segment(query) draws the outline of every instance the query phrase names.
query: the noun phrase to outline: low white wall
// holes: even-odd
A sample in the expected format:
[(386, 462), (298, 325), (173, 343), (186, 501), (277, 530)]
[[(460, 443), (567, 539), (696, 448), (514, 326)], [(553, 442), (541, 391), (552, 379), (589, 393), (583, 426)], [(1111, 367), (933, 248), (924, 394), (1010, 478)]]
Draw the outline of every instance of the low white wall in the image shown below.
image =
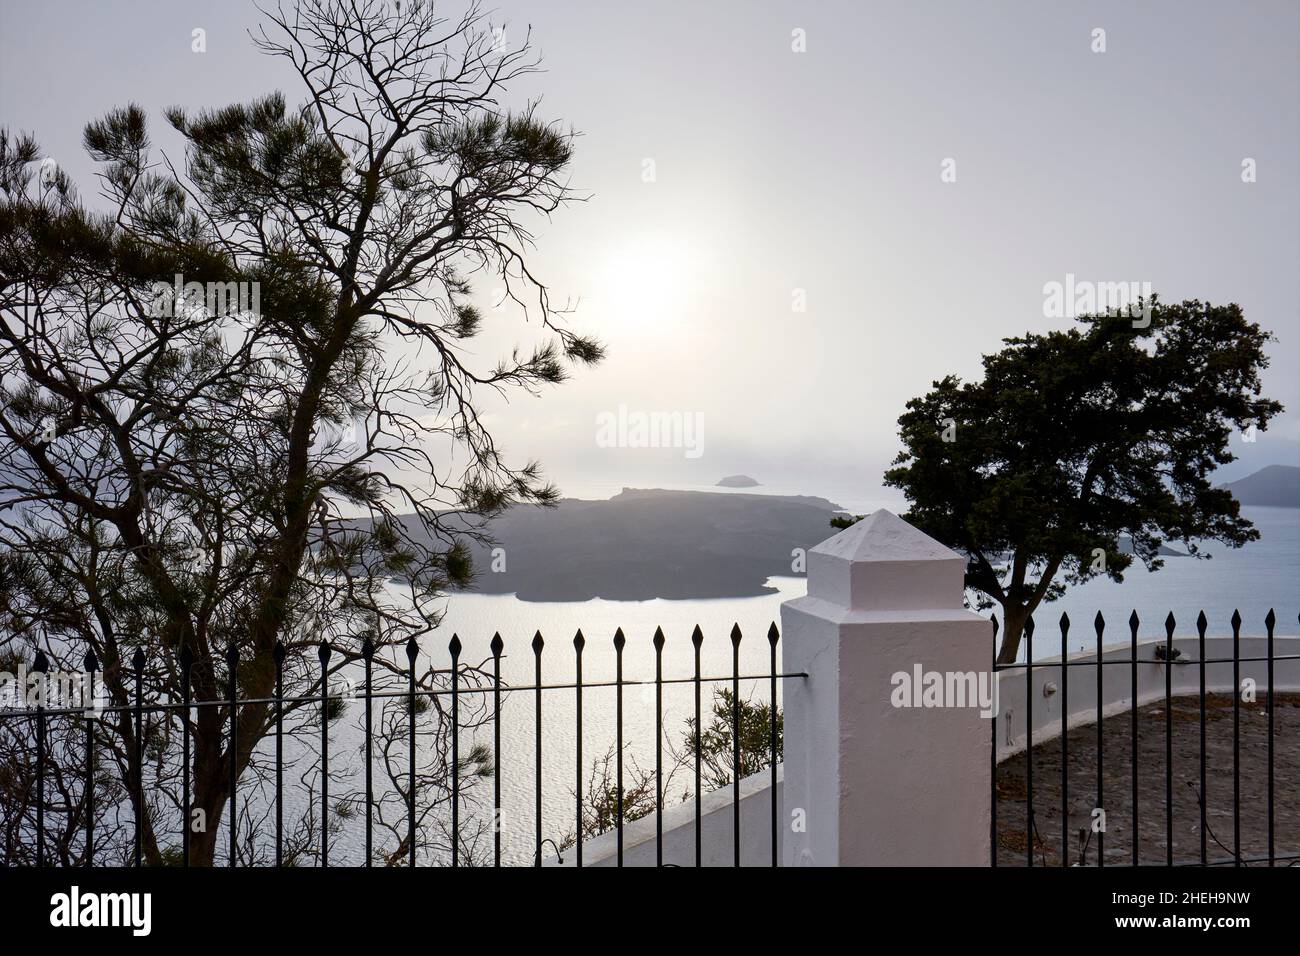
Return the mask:
[[(1059, 737), (1062, 722), (1063, 670), (1069, 674), (1067, 725), (1072, 728), (1096, 722), (1097, 667), (1060, 666), (1058, 657), (1035, 661), (1032, 672), (1033, 714), (1033, 740), (1036, 744)], [(1025, 750), (1025, 667), (998, 671), (999, 701), (997, 740), (999, 761)], [(1103, 660), (1125, 663), (1103, 663), (1102, 710), (1104, 718), (1130, 710), (1132, 703), (1131, 645), (1125, 644), (1104, 649)], [(1138, 645), (1138, 706), (1165, 698), (1166, 663), (1155, 659), (1155, 649), (1164, 639), (1142, 641)], [(1173, 646), (1181, 656), (1172, 663), (1172, 695), (1183, 696), (1200, 694), (1199, 642), (1197, 637), (1174, 637)], [(1206, 663), (1206, 693), (1233, 693), (1232, 637), (1206, 637), (1205, 660), (1227, 659), (1228, 663)], [(1300, 692), (1300, 659), (1274, 661), (1274, 687), (1277, 692)], [(1267, 663), (1263, 660), (1240, 663), (1240, 679), (1254, 679), (1259, 697), (1267, 693)], [(1264, 658), (1267, 654), (1267, 637), (1242, 637), (1239, 642), (1241, 658)], [(1275, 657), (1300, 656), (1300, 637), (1274, 637)], [(1088, 651), (1067, 655), (1067, 661), (1096, 661), (1095, 652)], [(1059, 638), (1059, 634), (1038, 633), (1035, 644)], [(1045, 696), (1046, 685), (1055, 684), (1056, 692)]]
[[(771, 824), (771, 773), (770, 769), (741, 780), (741, 866), (770, 866), (772, 857)], [(731, 786), (705, 795), (702, 800), (701, 827), (701, 861), (703, 866), (733, 866), (733, 792)], [(665, 810), (663, 817), (663, 860), (665, 865), (692, 867), (695, 863), (695, 805), (692, 799)], [(656, 830), (654, 813), (624, 825), (624, 866), (656, 866)], [(617, 867), (617, 833), (611, 830), (583, 843), (583, 866)], [(576, 867), (576, 849), (571, 847), (564, 851), (562, 864), (552, 860), (546, 865)], [(777, 802), (780, 809), (783, 768), (777, 765)], [(778, 824), (785, 824), (778, 812)]]

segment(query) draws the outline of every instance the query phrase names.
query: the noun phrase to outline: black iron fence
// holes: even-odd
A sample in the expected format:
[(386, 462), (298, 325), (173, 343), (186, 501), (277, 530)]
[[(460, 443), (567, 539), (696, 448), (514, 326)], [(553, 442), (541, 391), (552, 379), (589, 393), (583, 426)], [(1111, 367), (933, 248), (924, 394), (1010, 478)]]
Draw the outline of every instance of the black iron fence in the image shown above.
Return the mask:
[[(1106, 865), (1107, 824), (1078, 833), (1073, 827), (1070, 796), (1072, 781), (1077, 790), (1081, 770), (1072, 766), (1071, 755), (1093, 759), (1090, 807), (1122, 825), (1131, 844), (1122, 862), (1132, 865), (1272, 865), (1300, 862), (1300, 851), (1278, 853), (1277, 793), (1293, 798), (1300, 785), (1300, 779), (1277, 780), (1276, 763), (1278, 695), (1275, 691), (1275, 665), (1279, 662), (1300, 660), (1300, 654), (1275, 654), (1275, 615), (1271, 609), (1265, 618), (1265, 654), (1241, 654), (1242, 616), (1235, 612), (1231, 619), (1231, 656), (1206, 654), (1208, 620), (1203, 612), (1196, 620), (1197, 638), (1174, 638), (1176, 622), (1172, 612), (1164, 619), (1164, 643), (1144, 646), (1152, 655), (1144, 658), (1139, 653), (1139, 619), (1135, 611), (1128, 619), (1128, 656), (1114, 654), (1123, 644), (1105, 645), (1106, 622), (1099, 612), (1094, 619), (1095, 651), (1090, 657), (1069, 654), (1070, 619), (1063, 614), (1059, 622), (1060, 660), (1034, 660), (1035, 626), (1032, 617), (1024, 628), (1025, 662), (1013, 664), (992, 663), (994, 676), (1010, 671), (1022, 671), (1025, 689), (1023, 771), (1024, 805), (1023, 854), (1005, 849), (1005, 825), (999, 830), (999, 783), (1009, 783), (1011, 760), (998, 762), (999, 719), (991, 720), (992, 733), (990, 753), (992, 784), (990, 828), (992, 866), (1010, 862), (1008, 851), (1029, 867), (1046, 863), (1045, 847), (1052, 845), (1061, 865)], [(665, 771), (664, 766), (664, 688), (684, 684), (694, 690), (690, 761), (693, 772), (694, 858), (697, 867), (703, 861), (703, 714), (705, 688), (730, 688), (731, 832), (732, 864), (741, 865), (741, 784), (743, 764), (741, 682), (765, 681), (770, 701), (765, 765), (772, 778), (769, 832), (756, 839), (770, 842), (772, 866), (780, 860), (779, 802), (776, 798), (779, 737), (778, 681), (807, 675), (782, 673), (778, 666), (779, 633), (774, 623), (767, 631), (768, 665), (765, 672), (742, 673), (741, 658), (742, 633), (738, 625), (730, 629), (731, 673), (705, 674), (700, 656), (705, 637), (698, 626), (692, 631), (693, 669), (689, 676), (664, 677), (665, 635), (660, 628), (653, 634), (654, 677), (627, 678), (624, 673), (624, 651), (628, 643), (621, 628), (612, 637), (614, 679), (584, 681), (583, 662), (589, 645), (581, 630), (574, 636), (566, 665), (571, 663), (574, 680), (548, 682), (544, 679), (548, 645), (538, 631), (529, 646), (532, 656), (532, 684), (508, 683), (502, 679), (501, 661), (507, 647), (499, 634), (492, 636), (486, 681), (468, 680), (469, 669), (462, 662), (463, 643), (453, 634), (447, 646), (450, 662), (446, 686), (428, 688), (417, 686), (416, 675), (422, 649), (413, 638), (405, 643), (405, 687), (380, 688), (374, 685), (375, 648), (367, 639), (359, 649), (365, 677), (354, 696), (363, 705), (364, 841), (364, 866), (395, 861), (390, 853), (376, 857), (372, 814), (376, 805), (373, 707), (386, 701), (403, 702), (411, 718), (406, 723), (406, 830), (403, 850), (406, 864), (415, 867), (422, 844), (417, 824), (416, 720), (418, 700), (438, 698), (448, 706), (439, 709), (449, 724), (447, 736), (450, 753), (447, 787), (451, 834), (450, 863), (453, 868), (469, 861), (463, 859), (459, 837), (462, 823), (462, 697), (469, 694), (491, 703), (488, 719), (493, 743), (490, 754), (493, 815), (491, 865), (503, 865), (501, 825), (502, 787), (513, 771), (502, 759), (502, 701), (512, 695), (531, 696), (533, 715), (533, 808), (532, 863), (540, 867), (548, 837), (543, 825), (543, 770), (547, 755), (543, 732), (551, 726), (543, 704), (561, 694), (571, 694), (575, 777), (572, 790), (574, 821), (572, 853), (578, 867), (584, 864), (584, 839), (588, 829), (584, 814), (584, 703), (592, 694), (612, 693), (614, 700), (613, 751), (615, 762), (611, 827), (615, 834), (614, 863), (624, 863), (625, 791), (625, 693), (630, 687), (653, 690), (654, 722), (653, 812), (655, 821), (655, 862), (664, 864)], [(321, 642), (316, 653), (319, 674), (312, 692), (301, 695), (284, 694), (285, 647), (277, 644), (274, 653), (274, 696), (260, 699), (239, 696), (238, 681), (229, 681), (229, 694), (221, 699), (193, 700), (191, 695), (193, 658), (183, 650), (179, 655), (181, 699), (144, 700), (143, 686), (147, 659), (143, 650), (137, 650), (130, 662), (132, 700), (105, 705), (92, 713), (81, 707), (37, 707), (33, 709), (0, 710), (0, 722), (25, 721), (35, 730), (33, 790), (35, 861), (39, 867), (53, 862), (47, 852), (46, 813), (52, 805), (46, 789), (56, 781), (51, 773), (47, 733), (51, 720), (63, 719), (81, 723), (84, 744), (79, 771), (83, 778), (82, 793), (76, 796), (75, 812), (84, 827), (82, 864), (96, 865), (97, 735), (99, 721), (108, 715), (135, 732), (130, 735), (132, 778), (124, 782), (131, 791), (125, 826), (132, 827), (129, 862), (142, 865), (141, 815), (145, 810), (145, 717), (162, 714), (181, 727), (180, 788), (181, 846), (177, 864), (191, 865), (191, 801), (193, 796), (191, 732), (194, 721), (206, 710), (224, 716), (229, 796), (224, 809), (229, 840), (228, 865), (238, 865), (238, 808), (241, 795), (240, 733), (239, 708), (249, 704), (265, 704), (270, 710), (268, 735), (273, 746), (272, 802), (276, 866), (285, 864), (285, 713), (295, 705), (319, 706), (320, 793), (311, 796), (319, 801), (321, 824), (314, 853), (321, 866), (330, 866), (331, 832), (328, 825), (330, 800), (330, 703), (337, 695), (329, 685), (331, 657), (338, 651), (327, 642)], [(1242, 665), (1264, 665), (1264, 760), (1263, 814), (1260, 841), (1265, 851), (1252, 854), (1243, 852), (1242, 813)], [(1194, 721), (1199, 735), (1195, 772), (1186, 782), (1196, 793), (1195, 827), (1199, 835), (1198, 851), (1179, 858), (1175, 852), (1174, 664), (1194, 668), (1199, 679), (1195, 693), (1181, 687), (1179, 697), (1192, 703), (1192, 713), (1182, 713), (1178, 719)], [(1210, 821), (1207, 709), (1214, 695), (1207, 693), (1207, 668), (1231, 669), (1231, 837), (1216, 835)], [(1059, 839), (1038, 825), (1048, 815), (1040, 801), (1045, 784), (1035, 778), (1035, 763), (1041, 761), (1043, 745), (1035, 755), (1034, 674), (1048, 670), (1059, 674), (1059, 742)], [(1126, 811), (1115, 798), (1114, 775), (1110, 775), (1113, 808), (1107, 805), (1107, 729), (1125, 716), (1106, 695), (1106, 672), (1128, 677), (1126, 742), (1113, 750), (1127, 751), (1127, 778), (1123, 783)], [(1071, 733), (1071, 716), (1079, 724), (1079, 710), (1070, 711), (1070, 674), (1090, 674), (1095, 682), (1092, 726), (1082, 731), (1093, 738), (1080, 754), (1079, 726)], [(1163, 696), (1142, 705), (1139, 690), (1139, 669), (1163, 665)], [(1153, 818), (1164, 824), (1162, 859), (1142, 848), (1142, 824)], [(1150, 748), (1155, 737), (1163, 747), (1162, 782), (1141, 757), (1140, 743)], [(91, 652), (83, 663), (92, 686), (101, 664)], [(1153, 785), (1163, 782), (1163, 806), (1151, 807)], [(43, 675), (49, 666), (44, 654), (37, 654), (32, 670)], [(238, 652), (232, 648), (227, 662), (233, 674), (238, 665)], [(1142, 714), (1144, 707), (1164, 704), (1160, 714)], [(1183, 655), (1194, 640), (1198, 652), (1194, 660)], [(1225, 771), (1220, 762), (1214, 769), (1217, 774)], [(992, 622), (996, 647), (997, 619)], [(1037, 806), (1035, 799), (1036, 784), (1041, 796)], [(1211, 841), (1223, 854), (1211, 852)], [(1293, 846), (1296, 834), (1287, 833)], [(1120, 862), (1112, 852), (1111, 862)]]
[[(664, 763), (664, 687), (690, 684), (694, 691), (693, 741), (695, 865), (702, 861), (702, 698), (704, 688), (731, 685), (731, 775), (733, 864), (741, 862), (741, 681), (766, 681), (770, 702), (766, 765), (770, 768), (772, 792), (770, 830), (772, 866), (778, 865), (780, 837), (776, 793), (779, 750), (778, 679), (807, 675), (781, 673), (778, 668), (778, 630), (774, 622), (766, 632), (770, 665), (765, 673), (747, 674), (741, 670), (742, 632), (738, 624), (730, 630), (731, 673), (706, 676), (701, 668), (702, 629), (696, 625), (691, 636), (694, 670), (690, 676), (666, 678), (663, 671), (664, 632), (657, 628), (653, 636), (654, 679), (625, 679), (622, 659), (628, 642), (621, 628), (613, 634), (614, 680), (583, 681), (583, 659), (588, 643), (580, 629), (571, 643), (575, 680), (549, 683), (543, 679), (546, 642), (538, 631), (531, 641), (534, 681), (530, 685), (503, 682), (500, 662), (507, 647), (498, 632), (491, 641), (490, 681), (465, 681), (461, 639), (454, 633), (449, 642), (449, 687), (417, 688), (416, 673), (421, 650), (414, 637), (405, 644), (407, 688), (382, 690), (373, 684), (376, 649), (368, 638), (359, 649), (365, 677), (355, 696), (364, 706), (364, 866), (374, 865), (374, 705), (387, 699), (405, 699), (408, 714), (405, 856), (414, 868), (420, 843), (416, 825), (416, 717), (420, 698), (442, 697), (449, 705), (451, 867), (461, 866), (461, 699), (466, 693), (491, 697), (493, 828), (492, 866), (502, 866), (501, 816), (503, 776), (511, 772), (502, 762), (502, 700), (510, 695), (532, 694), (534, 715), (535, 834), (533, 864), (540, 867), (544, 842), (551, 842), (543, 829), (544, 694), (573, 693), (577, 774), (574, 780), (575, 838), (572, 849), (577, 866), (584, 866), (584, 808), (583, 701), (592, 692), (612, 691), (615, 699), (614, 751), (616, 758), (613, 828), (616, 833), (616, 864), (624, 863), (624, 693), (633, 686), (654, 688), (656, 861), (663, 865)], [(293, 704), (319, 706), (320, 802), (321, 822), (317, 855), (322, 867), (330, 866), (330, 704), (336, 696), (329, 684), (331, 658), (337, 651), (323, 640), (318, 647), (319, 676), (313, 694), (284, 694), (285, 646), (278, 643), (274, 649), (275, 695), (260, 699), (239, 696), (238, 680), (229, 680), (229, 695), (223, 699), (192, 700), (193, 656), (184, 649), (179, 653), (181, 700), (144, 700), (146, 654), (137, 648), (131, 661), (133, 700), (95, 708), (38, 706), (33, 709), (0, 710), (0, 722), (30, 721), (35, 728), (34, 821), (37, 866), (51, 865), (45, 841), (50, 771), (46, 732), (51, 720), (65, 718), (84, 723), (83, 793), (74, 811), (84, 820), (83, 866), (96, 864), (96, 723), (107, 716), (130, 722), (134, 730), (130, 809), (134, 829), (131, 862), (142, 865), (141, 816), (145, 807), (145, 717), (164, 714), (181, 726), (180, 865), (191, 866), (192, 757), (190, 732), (199, 712), (216, 708), (226, 723), (229, 797), (224, 808), (229, 835), (229, 866), (238, 865), (238, 802), (240, 798), (239, 707), (264, 703), (272, 712), (275, 865), (285, 864), (285, 713)], [(85, 672), (92, 687), (101, 665), (92, 651), (84, 660)], [(44, 653), (38, 653), (31, 671), (45, 675), (50, 665)], [(239, 667), (239, 651), (232, 647), (226, 660), (232, 674)]]
[[(1123, 717), (1105, 715), (1104, 676), (1106, 667), (1128, 670), (1128, 787), (1127, 838), (1131, 843), (1128, 864), (1199, 865), (1293, 864), (1300, 860), (1300, 853), (1277, 853), (1276, 715), (1279, 709), (1274, 683), (1277, 662), (1300, 660), (1300, 654), (1275, 654), (1275, 614), (1271, 609), (1264, 618), (1266, 654), (1242, 656), (1241, 615), (1235, 611), (1230, 619), (1232, 656), (1206, 656), (1206, 634), (1209, 623), (1203, 611), (1196, 617), (1196, 660), (1185, 659), (1177, 643), (1188, 644), (1193, 638), (1174, 638), (1176, 619), (1171, 611), (1164, 620), (1165, 643), (1154, 645), (1152, 658), (1139, 658), (1139, 618), (1135, 610), (1129, 617), (1129, 656), (1107, 658), (1104, 645), (1106, 622), (1099, 611), (1094, 619), (1095, 653), (1090, 659), (1069, 658), (1068, 639), (1071, 623), (1064, 613), (1059, 620), (1060, 659), (1034, 661), (1035, 625), (1031, 616), (1024, 628), (1025, 658), (1023, 663), (997, 663), (998, 620), (994, 618), (994, 672), (1023, 671), (1025, 691), (1023, 774), (1025, 817), (1023, 837), (1025, 866), (1046, 862), (1044, 848), (1054, 842), (1037, 827), (1042, 810), (1035, 807), (1034, 671), (1060, 671), (1059, 773), (1060, 831), (1055, 853), (1061, 865), (1105, 865), (1106, 825), (1072, 833), (1070, 794), (1071, 748), (1069, 689), (1071, 672), (1090, 671), (1095, 678), (1095, 740), (1089, 748), (1095, 771), (1092, 806), (1106, 816), (1106, 723)], [(1264, 794), (1266, 853), (1249, 856), (1242, 853), (1242, 664), (1266, 665), (1265, 781)], [(1181, 716), (1197, 721), (1199, 736), (1197, 776), (1187, 783), (1197, 789), (1199, 852), (1190, 858), (1175, 859), (1174, 666), (1196, 667), (1199, 677), (1198, 693), (1179, 696), (1195, 699), (1195, 714)], [(1215, 834), (1209, 820), (1207, 737), (1207, 667), (1232, 668), (1231, 722), (1232, 830), (1230, 845)], [(1154, 729), (1163, 734), (1163, 808), (1143, 807), (1142, 783), (1151, 770), (1142, 766), (1139, 743)], [(1139, 668), (1154, 665), (1164, 669), (1162, 709), (1163, 728), (1142, 727), (1139, 699)], [(999, 779), (1008, 784), (1008, 761), (998, 762), (998, 720), (993, 720), (991, 751), (992, 792), (990, 830), (993, 866), (999, 866), (999, 845), (1007, 836), (999, 828)], [(1142, 856), (1141, 824), (1151, 816), (1164, 817), (1164, 859)], [(1282, 792), (1294, 802), (1300, 779), (1285, 780)], [(1094, 835), (1098, 844), (1091, 864), (1086, 853)], [(1211, 840), (1222, 850), (1222, 855), (1211, 854)], [(1077, 836), (1076, 855), (1071, 858), (1071, 842)]]

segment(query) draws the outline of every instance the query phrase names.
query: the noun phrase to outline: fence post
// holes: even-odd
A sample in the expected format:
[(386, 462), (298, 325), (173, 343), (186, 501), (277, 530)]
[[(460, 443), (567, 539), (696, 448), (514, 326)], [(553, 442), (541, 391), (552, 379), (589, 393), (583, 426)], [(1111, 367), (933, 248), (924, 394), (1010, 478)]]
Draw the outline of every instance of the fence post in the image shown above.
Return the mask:
[(987, 865), (990, 858), (990, 735), (987, 721), (996, 682), (991, 678), (990, 623), (962, 606), (965, 559), (885, 510), (879, 510), (812, 549), (808, 556), (808, 595), (782, 604), (784, 671), (809, 674), (786, 682), (784, 702), (784, 865)]

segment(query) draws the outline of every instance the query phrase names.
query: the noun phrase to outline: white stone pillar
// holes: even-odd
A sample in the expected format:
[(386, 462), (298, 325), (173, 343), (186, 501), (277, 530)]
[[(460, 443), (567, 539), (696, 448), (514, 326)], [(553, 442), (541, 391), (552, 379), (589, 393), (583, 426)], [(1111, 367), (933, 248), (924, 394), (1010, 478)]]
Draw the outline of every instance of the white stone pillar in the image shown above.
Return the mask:
[[(965, 559), (885, 510), (879, 510), (808, 552), (808, 595), (782, 604), (784, 672), (807, 672), (808, 678), (787, 678), (784, 687), (784, 865), (988, 865), (989, 857), (991, 718), (980, 715), (991, 686), (992, 634), (988, 621), (962, 607)], [(972, 684), (986, 692), (969, 700)], [(934, 673), (942, 675), (936, 692)]]

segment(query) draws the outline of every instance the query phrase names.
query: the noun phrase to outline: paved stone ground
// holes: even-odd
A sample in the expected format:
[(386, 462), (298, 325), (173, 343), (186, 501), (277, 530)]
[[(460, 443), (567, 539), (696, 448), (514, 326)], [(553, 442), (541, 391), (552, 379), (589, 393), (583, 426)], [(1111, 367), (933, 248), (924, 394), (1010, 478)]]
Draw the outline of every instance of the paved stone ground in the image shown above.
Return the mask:
[[(1201, 861), (1199, 698), (1174, 698), (1171, 709), (1173, 746), (1173, 852), (1175, 864)], [(1206, 696), (1207, 861), (1232, 863), (1234, 838), (1233, 701), (1226, 695)], [(1139, 851), (1142, 865), (1164, 865), (1166, 859), (1165, 714), (1163, 700), (1138, 709)], [(1267, 856), (1267, 695), (1261, 693), (1257, 701), (1240, 706), (1240, 850), (1243, 861)], [(1274, 733), (1274, 836), (1276, 857), (1300, 856), (1300, 694), (1279, 694)], [(1131, 716), (1126, 713), (1105, 720), (1103, 727), (1103, 787), (1106, 822), (1104, 857), (1106, 866), (1132, 864)], [(1062, 865), (1061, 742), (1059, 737), (1033, 748), (1035, 828), (1034, 865)], [(1081, 862), (1079, 830), (1089, 827), (1097, 790), (1096, 727), (1092, 725), (1068, 733), (1069, 863)], [(1026, 756), (1021, 754), (998, 765), (998, 865), (1026, 866)], [(1081, 860), (1088, 865), (1097, 865), (1098, 837), (1092, 833)]]

